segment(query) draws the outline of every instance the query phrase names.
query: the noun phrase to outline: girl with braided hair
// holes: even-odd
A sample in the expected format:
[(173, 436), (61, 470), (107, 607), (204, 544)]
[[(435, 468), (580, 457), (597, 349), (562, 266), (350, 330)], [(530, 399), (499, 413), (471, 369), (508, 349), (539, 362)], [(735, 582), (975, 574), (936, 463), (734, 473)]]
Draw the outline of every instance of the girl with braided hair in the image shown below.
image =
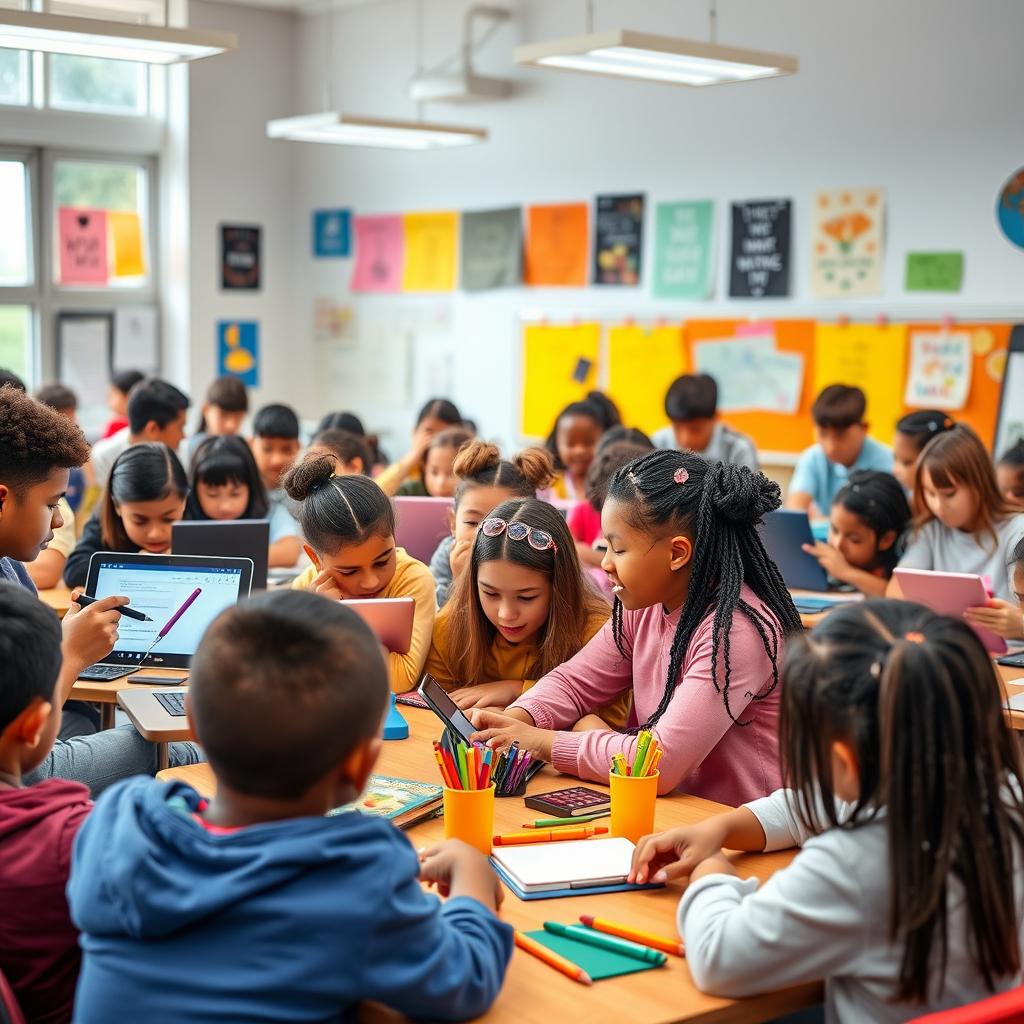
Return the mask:
[[(502, 714), (480, 710), (470, 713), (481, 739), (498, 748), (515, 741), (560, 771), (595, 781), (606, 781), (612, 756), (620, 752), (632, 761), (640, 727), (653, 730), (665, 751), (660, 766), (659, 793), (681, 790), (732, 805), (771, 793), (781, 782), (778, 753), (779, 671), (787, 635), (801, 630), (800, 621), (778, 569), (767, 556), (755, 525), (780, 504), (780, 488), (762, 475), (732, 465), (708, 462), (689, 451), (659, 450), (629, 462), (612, 477), (602, 512), (602, 529), (609, 545), (603, 564), (616, 596), (611, 620), (575, 657), (546, 675)], [(636, 726), (623, 732), (611, 731), (592, 712), (632, 688)]]

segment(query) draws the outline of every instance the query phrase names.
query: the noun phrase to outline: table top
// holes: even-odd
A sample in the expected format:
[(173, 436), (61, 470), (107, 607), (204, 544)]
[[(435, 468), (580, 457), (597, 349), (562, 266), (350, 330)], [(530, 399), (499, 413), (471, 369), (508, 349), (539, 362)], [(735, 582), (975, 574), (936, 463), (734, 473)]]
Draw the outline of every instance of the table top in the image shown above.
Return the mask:
[(54, 609), (61, 618), (69, 610), (71, 590), (63, 584), (51, 588), (44, 589), (38, 591), (38, 595), (41, 600), (50, 607)]
[[(162, 668), (142, 669), (132, 675), (109, 681), (89, 681), (78, 679), (73, 685), (69, 699), (73, 699), (102, 704), (116, 704), (120, 693), (131, 691), (151, 692), (155, 689), (165, 689), (165, 685), (157, 686), (144, 682), (147, 676), (169, 677), (179, 675), (183, 684), (188, 678), (188, 671)], [(134, 676), (139, 682), (130, 681)]]
[[(700, 1022), (704, 1024), (735, 1024), (765, 1021), (822, 1000), (822, 987), (817, 982), (737, 1002), (702, 994), (694, 987), (685, 961), (671, 956), (666, 967), (581, 987), (517, 948), (501, 996), (484, 1019), (495, 1024), (546, 1024), (559, 1020), (619, 1020), (623, 1022)], [(659, 934), (676, 935), (675, 915), (682, 887), (676, 883), (663, 889), (525, 902), (508, 892), (500, 915), (522, 931), (540, 929), (546, 920), (574, 923), (581, 914), (593, 914)], [(385, 742), (377, 773), (435, 783), (440, 781), (430, 742), (440, 734), (437, 720), (428, 710), (399, 706), (410, 727), (409, 740)], [(660, 830), (697, 821), (728, 808), (700, 798), (678, 795), (657, 800), (656, 827)], [(742, 876), (765, 879), (792, 860), (793, 851), (736, 855), (736, 867)], [(495, 801), (495, 832), (514, 832), (541, 814), (525, 808), (521, 798), (500, 798)], [(215, 780), (207, 764), (164, 770), (159, 777), (186, 781), (208, 796), (215, 790)], [(415, 847), (426, 846), (443, 838), (443, 821), (437, 817), (407, 830)], [(530, 781), (528, 793), (544, 793), (574, 783), (547, 767)], [(375, 1011), (372, 1019), (401, 1019), (391, 1013)], [(606, 788), (587, 782), (588, 788)]]
[(171, 717), (155, 698), (157, 693), (173, 693), (184, 694), (188, 692), (187, 687), (161, 687), (157, 690), (139, 687), (118, 692), (117, 701), (139, 733), (146, 739), (157, 743), (194, 739), (186, 717)]

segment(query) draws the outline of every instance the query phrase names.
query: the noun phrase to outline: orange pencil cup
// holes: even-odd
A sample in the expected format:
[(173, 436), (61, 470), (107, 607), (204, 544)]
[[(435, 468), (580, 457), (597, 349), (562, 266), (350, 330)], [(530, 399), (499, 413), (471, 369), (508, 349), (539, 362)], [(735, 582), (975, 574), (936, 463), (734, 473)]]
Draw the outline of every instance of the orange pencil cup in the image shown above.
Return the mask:
[(626, 837), (636, 844), (642, 836), (653, 833), (659, 774), (655, 771), (652, 775), (639, 777), (626, 776), (610, 773), (609, 779), (611, 803), (611, 821), (610, 832), (613, 837)]
[(494, 820), (495, 785), (491, 784), (488, 788), (480, 790), (456, 790), (445, 788), (443, 797), (444, 815), (444, 833), (446, 839), (459, 839), (474, 847), (487, 857), (491, 854)]

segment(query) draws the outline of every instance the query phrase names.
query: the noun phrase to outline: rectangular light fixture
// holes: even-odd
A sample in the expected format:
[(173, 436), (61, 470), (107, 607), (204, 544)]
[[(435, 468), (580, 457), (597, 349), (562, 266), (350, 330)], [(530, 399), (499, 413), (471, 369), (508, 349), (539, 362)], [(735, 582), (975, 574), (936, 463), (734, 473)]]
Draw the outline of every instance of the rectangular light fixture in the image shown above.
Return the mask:
[(690, 86), (700, 86), (775, 77), (795, 73), (798, 69), (797, 58), (660, 35), (621, 30), (611, 30), (565, 39), (518, 46), (514, 52), (516, 62), (522, 65), (638, 79)]
[(80, 56), (123, 60), (163, 65), (199, 59), (237, 49), (237, 37), (231, 33), (147, 25), (65, 15), (2, 9), (0, 13), (0, 48), (6, 48)]
[(318, 114), (305, 115), (272, 120), (267, 123), (267, 137), (288, 140), (395, 149), (420, 150), (468, 145), (486, 140), (489, 133), (481, 128), (423, 122), (354, 116), (332, 111)]

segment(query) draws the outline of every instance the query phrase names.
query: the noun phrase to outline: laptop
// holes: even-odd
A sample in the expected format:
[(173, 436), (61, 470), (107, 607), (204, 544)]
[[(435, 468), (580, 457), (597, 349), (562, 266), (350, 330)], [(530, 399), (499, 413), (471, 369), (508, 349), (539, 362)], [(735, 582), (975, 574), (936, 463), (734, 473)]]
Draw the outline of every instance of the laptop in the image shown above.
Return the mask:
[(451, 534), (450, 514), (453, 509), (453, 499), (409, 496), (398, 496), (393, 499), (396, 513), (395, 543), (404, 549), (413, 557), (428, 565), (440, 541)]
[[(788, 588), (797, 590), (826, 591), (830, 589), (828, 578), (817, 559), (802, 550), (802, 544), (815, 544), (807, 512), (794, 510), (777, 510), (766, 515), (758, 529), (768, 555), (777, 566)], [(822, 610), (819, 606), (813, 610)]]
[(143, 667), (143, 654), (161, 630), (196, 589), (200, 593), (166, 634), (155, 646), (144, 663), (145, 667), (187, 668), (208, 626), (222, 611), (249, 597), (254, 563), (249, 558), (225, 558), (195, 555), (153, 555), (101, 551), (92, 554), (85, 592), (100, 599), (113, 595), (124, 595), (130, 598), (131, 607), (149, 616), (151, 621), (143, 622), (122, 615), (118, 627), (119, 638), (112, 652), (101, 662), (87, 670), (88, 678), (114, 679)]
[(172, 550), (174, 554), (245, 558), (253, 562), (252, 590), (264, 590), (268, 586), (269, 520), (227, 520), (183, 521), (174, 523), (172, 527)]

